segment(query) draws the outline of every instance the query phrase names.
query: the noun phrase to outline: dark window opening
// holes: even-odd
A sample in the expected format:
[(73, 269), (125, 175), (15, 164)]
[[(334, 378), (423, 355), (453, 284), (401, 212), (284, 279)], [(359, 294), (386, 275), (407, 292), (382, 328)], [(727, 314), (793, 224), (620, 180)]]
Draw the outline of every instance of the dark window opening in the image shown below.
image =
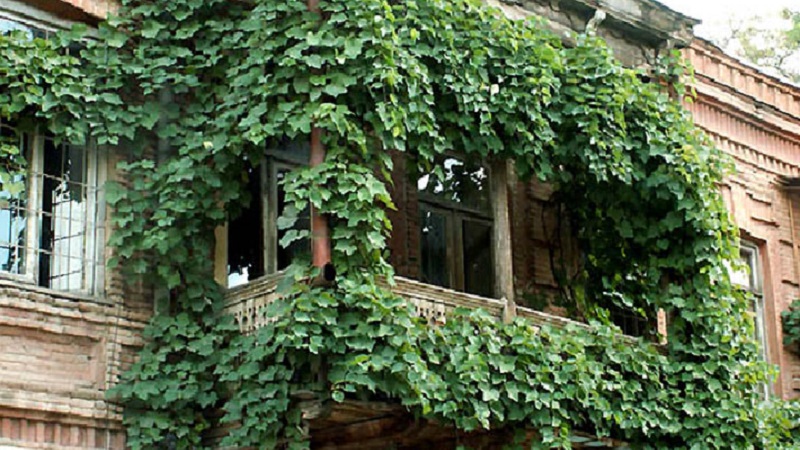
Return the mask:
[(229, 222), (228, 265), (228, 286), (236, 286), (253, 280), (265, 274), (263, 238), (263, 213), (261, 187), (261, 171), (257, 168), (250, 167), (247, 171), (248, 178), (246, 187), (250, 201), (243, 208), (240, 215)]
[(494, 275), (493, 264), (491, 252), (492, 228), (490, 223), (470, 220), (464, 220), (462, 233), (464, 254), (464, 291), (489, 298), (493, 295)]
[(473, 164), (454, 157), (444, 157), (437, 161), (433, 170), (420, 175), (417, 180), (420, 205), (420, 241), (421, 281), (428, 283), (489, 297), (493, 295), (494, 285), (494, 270), (491, 250), (492, 234), (492, 217), (488, 168), (478, 164)]
[(52, 137), (45, 137), (41, 180), (42, 186), (40, 219), (39, 268), (38, 280), (41, 286), (69, 291), (85, 289), (94, 277), (95, 265), (91, 263), (93, 250), (95, 212), (90, 200), (93, 194), (90, 190), (87, 166), (88, 153), (85, 146), (56, 144)]
[(291, 229), (281, 230), (277, 227), (278, 218), (291, 213), (296, 214), (296, 220), (291, 230), (310, 230), (310, 214), (308, 208), (294, 213), (287, 207), (286, 194), (283, 181), (291, 175), (292, 170), (308, 162), (309, 148), (308, 142), (283, 139), (277, 143), (277, 148), (268, 149), (261, 164), (247, 169), (247, 191), (249, 195), (249, 201), (238, 216), (228, 222), (227, 286), (231, 287), (247, 283), (261, 276), (285, 269), (294, 261), (310, 258), (310, 240), (306, 238), (294, 241), (286, 248), (280, 245), (280, 241)]
[(608, 308), (611, 321), (620, 328), (625, 335), (637, 337), (641, 337), (650, 336), (655, 328), (651, 319), (643, 316), (635, 311), (629, 309), (616, 306), (612, 306)]
[(423, 282), (445, 287), (453, 287), (447, 262), (450, 258), (448, 249), (450, 240), (448, 231), (447, 216), (423, 207), (421, 211), (420, 237), (421, 241), (421, 273)]

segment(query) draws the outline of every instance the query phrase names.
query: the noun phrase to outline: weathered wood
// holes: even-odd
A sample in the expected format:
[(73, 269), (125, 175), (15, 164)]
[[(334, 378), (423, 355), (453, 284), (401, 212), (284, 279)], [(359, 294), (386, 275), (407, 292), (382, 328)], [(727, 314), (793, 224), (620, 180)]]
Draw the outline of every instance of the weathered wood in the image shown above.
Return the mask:
[(216, 227), (214, 233), (215, 237), (214, 260), (214, 278), (217, 283), (223, 287), (227, 287), (227, 276), (228, 248), (228, 224), (226, 224)]
[(503, 322), (507, 324), (513, 322), (517, 315), (517, 307), (514, 301), (504, 298), (501, 300), (505, 302), (503, 310), (503, 314), (502, 316)]
[(315, 430), (311, 432), (312, 448), (319, 449), (360, 450), (376, 450), (390, 448), (405, 440), (410, 436), (418, 436), (427, 423), (415, 421), (412, 416), (406, 415), (401, 417), (393, 416), (381, 417), (330, 428), (325, 430)]
[[(401, 405), (378, 402), (367, 402), (345, 401), (341, 403), (332, 403), (331, 415), (322, 420), (308, 422), (312, 449), (339, 450), (382, 450), (386, 449), (401, 450), (422, 449), (455, 450), (459, 445), (478, 450), (499, 450), (511, 442), (520, 430), (514, 427), (506, 427), (489, 430), (477, 430), (470, 432), (459, 431), (449, 424), (415, 417)], [(599, 438), (586, 433), (570, 433), (570, 439), (575, 449), (592, 448), (612, 448), (627, 447), (624, 442), (603, 438)], [(532, 444), (540, 441), (542, 435), (535, 429), (524, 429), (521, 435), (523, 448), (528, 448)]]
[(509, 164), (507, 160), (493, 162), (491, 169), (491, 190), (493, 214), (492, 256), (495, 275), (494, 286), (494, 292), (495, 298), (503, 298), (514, 302), (513, 262), (511, 240), (511, 224), (509, 210), (508, 181)]

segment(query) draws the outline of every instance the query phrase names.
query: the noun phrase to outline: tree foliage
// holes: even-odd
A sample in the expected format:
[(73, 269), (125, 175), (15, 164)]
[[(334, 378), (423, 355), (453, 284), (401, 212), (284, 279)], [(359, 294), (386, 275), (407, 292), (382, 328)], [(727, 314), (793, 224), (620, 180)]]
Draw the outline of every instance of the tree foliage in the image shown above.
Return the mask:
[(759, 15), (737, 22), (732, 22), (728, 32), (718, 40), (722, 46), (745, 60), (761, 68), (768, 73), (779, 76), (796, 84), (800, 84), (800, 10), (786, 8), (781, 13), (781, 17), (787, 26), (777, 26), (772, 22)]
[[(616, 62), (603, 40), (584, 34), (569, 48), (536, 20), (514, 21), (474, 0), (330, 0), (321, 2), (322, 16), (307, 11), (304, 2), (202, 0), (126, 1), (120, 15), (104, 24), (78, 57), (63, 55), (70, 39), (47, 41), (0, 35), (1, 114), (10, 118), (33, 117), (67, 140), (92, 138), (129, 149), (133, 157), (121, 166), (130, 184), (108, 189), (114, 212), (115, 265), (169, 289), (172, 307), (154, 318), (146, 331), (147, 345), (116, 391), (126, 409), (124, 419), (131, 448), (155, 448), (169, 440), (178, 448), (199, 448), (216, 409), (232, 427), (223, 445), (306, 448), (295, 391), (312, 387), (333, 401), (379, 396), (403, 403), (411, 412), (465, 429), (538, 429), (544, 447), (570, 448), (569, 433), (577, 429), (623, 439), (640, 448), (768, 448), (789, 433), (787, 416), (752, 407), (767, 372), (758, 361), (745, 296), (731, 285), (725, 264), (737, 255), (736, 231), (715, 188), (730, 166), (681, 107), (681, 63), (672, 56), (658, 75), (677, 95)], [(462, 312), (440, 327), (427, 327), (381, 282), (393, 278), (387, 257), (390, 149), (398, 150), (424, 165), (451, 151), (486, 159), (512, 159), (520, 176), (551, 182), (568, 209), (587, 262), (583, 290), (588, 299), (667, 312), (670, 339), (663, 353), (647, 342), (629, 342), (612, 326), (596, 320), (592, 328), (536, 329), (522, 320), (509, 324), (495, 322), (481, 312)], [(242, 336), (222, 313), (222, 291), (212, 280), (213, 230), (242, 207), (247, 165), (260, 160), (264, 147), (282, 139), (307, 137), (313, 125), (323, 129), (328, 159), (321, 165), (296, 171), (286, 180), (287, 202), (300, 211), (310, 204), (330, 218), (338, 280), (333, 288), (312, 287), (304, 282), (316, 270), (298, 262), (285, 274), (283, 298), (261, 313), (276, 318), (252, 334)], [(287, 234), (283, 246), (303, 236)]]

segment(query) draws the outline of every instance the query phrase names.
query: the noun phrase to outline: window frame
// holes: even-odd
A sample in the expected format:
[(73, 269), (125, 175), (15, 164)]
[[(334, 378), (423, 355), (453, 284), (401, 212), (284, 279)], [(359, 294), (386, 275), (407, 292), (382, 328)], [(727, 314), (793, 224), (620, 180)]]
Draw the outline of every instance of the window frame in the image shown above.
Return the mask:
[[(43, 127), (38, 126), (31, 132), (23, 132), (14, 127), (21, 134), (30, 154), (24, 155), (27, 162), (25, 173), (25, 243), (21, 253), (24, 257), (20, 273), (0, 271), (0, 278), (63, 294), (75, 294), (79, 296), (105, 297), (106, 228), (107, 214), (103, 190), (108, 175), (107, 156), (105, 151), (101, 151), (93, 140), (89, 139), (83, 146), (86, 153), (85, 165), (86, 179), (82, 188), (86, 190), (86, 211), (81, 216), (81, 221), (86, 228), (80, 262), (84, 267), (80, 289), (64, 289), (42, 286), (40, 274), (40, 258), (43, 252), (49, 252), (56, 257), (56, 252), (42, 248), (44, 175), (45, 140), (50, 139)], [(16, 23), (30, 31), (32, 39), (39, 38), (49, 39), (51, 34), (71, 28), (76, 22), (17, 0), (5, 0), (0, 3), (0, 20)], [(90, 39), (97, 36), (95, 29), (91, 28), (85, 33)], [(58, 143), (60, 149), (66, 143)], [(92, 267), (85, 267), (88, 262)]]
[[(281, 149), (295, 144), (301, 141), (285, 141), (278, 146), (266, 148), (263, 155), (258, 161), (259, 191), (257, 198), (260, 203), (262, 214), (261, 246), (264, 269), (263, 275), (250, 278), (245, 282), (234, 285), (230, 283), (229, 255), (226, 250), (224, 267), (225, 271), (224, 284), (221, 279), (217, 281), (229, 288), (246, 285), (264, 276), (275, 274), (285, 270), (278, 267), (280, 246), (279, 241), (280, 232), (277, 223), (280, 214), (278, 197), (279, 195), (278, 172), (283, 170), (290, 172), (303, 166), (305, 160), (301, 158), (292, 158), (292, 153), (282, 152)], [(230, 239), (229, 220), (225, 236), (226, 242), (225, 247), (229, 248)], [(306, 145), (304, 140), (301, 145)]]
[[(464, 223), (468, 221), (488, 225), (491, 235), (495, 234), (494, 199), (492, 186), (493, 178), (492, 166), (483, 160), (472, 160), (466, 155), (448, 153), (443, 155), (443, 159), (453, 158), (465, 164), (474, 164), (482, 168), (486, 173), (487, 204), (485, 210), (447, 199), (437, 195), (420, 189), (418, 183), (420, 178), (427, 174), (415, 173), (415, 179), (411, 184), (417, 195), (418, 214), (420, 215), (420, 223), (416, 230), (420, 234), (419, 244), (421, 253), (423, 243), (422, 234), (422, 215), (425, 210), (441, 215), (445, 217), (447, 232), (447, 262), (449, 285), (440, 287), (474, 295), (466, 291), (465, 252), (463, 238)], [(490, 298), (494, 298), (495, 284), (497, 283), (495, 269), (492, 268), (492, 282)], [(421, 254), (419, 255), (419, 275), (422, 282), (433, 284), (424, 279)], [(495, 249), (491, 242), (488, 247), (489, 257), (493, 264), (495, 259)], [(433, 177), (432, 173), (426, 175)]]
[[(747, 292), (751, 297), (751, 308), (746, 312), (753, 316), (755, 339), (760, 344), (759, 356), (764, 363), (770, 363), (765, 304), (765, 296), (763, 288), (763, 276), (761, 254), (758, 244), (741, 239), (739, 247), (739, 261), (747, 265), (749, 286), (734, 282), (735, 286)], [(758, 388), (765, 401), (772, 396), (772, 383), (765, 382)]]
[[(40, 30), (46, 33), (53, 33), (64, 30), (68, 30), (78, 22), (60, 17), (52, 12), (46, 11), (18, 0), (2, 0), (0, 3), (0, 19), (5, 19), (17, 22), (23, 25)], [(92, 38), (97, 38), (97, 29), (89, 27), (86, 31), (86, 35)]]
[[(87, 231), (84, 235), (86, 241), (81, 252), (80, 260), (85, 269), (84, 278), (79, 289), (64, 289), (42, 285), (40, 260), (42, 253), (49, 252), (55, 256), (55, 252), (41, 248), (41, 242), (43, 226), (44, 174), (45, 141), (52, 138), (42, 132), (42, 127), (36, 127), (32, 133), (20, 132), (29, 154), (24, 155), (27, 162), (25, 170), (25, 208), (25, 230), (24, 257), (20, 273), (0, 270), (0, 278), (32, 285), (55, 292), (101, 297), (105, 296), (105, 279), (106, 207), (102, 188), (107, 180), (107, 157), (90, 138), (83, 146), (85, 154), (85, 167), (86, 211), (80, 217)], [(60, 142), (56, 145), (60, 151), (62, 146), (71, 144)]]

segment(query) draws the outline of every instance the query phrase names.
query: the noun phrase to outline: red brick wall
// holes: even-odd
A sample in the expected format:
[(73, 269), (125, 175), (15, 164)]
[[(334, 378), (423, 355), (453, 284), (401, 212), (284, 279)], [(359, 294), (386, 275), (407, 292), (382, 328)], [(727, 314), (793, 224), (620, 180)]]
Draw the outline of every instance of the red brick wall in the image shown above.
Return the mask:
[[(793, 299), (800, 297), (800, 262), (796, 258), (800, 234), (800, 197), (780, 190), (779, 178), (800, 176), (800, 89), (780, 82), (738, 62), (707, 43), (699, 41), (684, 52), (696, 68), (698, 101), (687, 105), (698, 124), (707, 131), (719, 148), (731, 155), (737, 170), (721, 187), (723, 196), (744, 238), (759, 246), (764, 286), (766, 332), (769, 362), (780, 366), (780, 376), (773, 389), (777, 397), (795, 398), (800, 396), (800, 359), (783, 348), (780, 313), (786, 309)], [(792, 217), (796, 221), (792, 230)]]
[[(132, 363), (138, 348), (142, 345), (141, 332), (153, 309), (151, 292), (138, 286), (126, 284), (121, 272), (105, 271), (106, 296), (100, 297), (87, 297), (71, 295), (18, 282), (0, 279), (0, 447), (5, 445), (27, 448), (123, 448), (124, 436), (122, 429), (120, 408), (106, 399), (105, 391), (118, 380), (119, 374)], [(113, 152), (107, 160), (110, 175), (118, 161)]]
[(117, 0), (56, 0), (68, 3), (88, 13), (98, 17), (104, 17), (109, 13), (114, 11), (118, 6)]

